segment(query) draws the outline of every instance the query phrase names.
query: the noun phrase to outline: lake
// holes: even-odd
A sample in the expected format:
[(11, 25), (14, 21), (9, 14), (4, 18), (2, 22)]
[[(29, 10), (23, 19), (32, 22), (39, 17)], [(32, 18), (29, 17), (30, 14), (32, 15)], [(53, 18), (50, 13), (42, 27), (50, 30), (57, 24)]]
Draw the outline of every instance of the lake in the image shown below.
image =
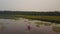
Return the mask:
[[(7, 19), (0, 19), (0, 34), (60, 34), (60, 24), (59, 24), (48, 22), (36, 20), (27, 19), (23, 18), (19, 18), (19, 20)], [(30, 26), (30, 30), (29, 31), (28, 26)]]

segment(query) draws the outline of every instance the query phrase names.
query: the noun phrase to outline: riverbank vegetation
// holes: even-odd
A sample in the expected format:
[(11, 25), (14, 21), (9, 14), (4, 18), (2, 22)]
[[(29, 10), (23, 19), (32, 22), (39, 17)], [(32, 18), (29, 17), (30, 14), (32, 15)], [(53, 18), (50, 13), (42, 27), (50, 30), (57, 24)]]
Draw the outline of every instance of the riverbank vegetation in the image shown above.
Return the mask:
[(56, 11), (52, 12), (34, 12), (30, 11), (32, 12), (24, 11), (0, 11), (0, 19), (13, 19), (17, 20), (21, 17), (24, 18), (37, 20), (46, 21), (57, 23), (60, 23), (60, 12)]

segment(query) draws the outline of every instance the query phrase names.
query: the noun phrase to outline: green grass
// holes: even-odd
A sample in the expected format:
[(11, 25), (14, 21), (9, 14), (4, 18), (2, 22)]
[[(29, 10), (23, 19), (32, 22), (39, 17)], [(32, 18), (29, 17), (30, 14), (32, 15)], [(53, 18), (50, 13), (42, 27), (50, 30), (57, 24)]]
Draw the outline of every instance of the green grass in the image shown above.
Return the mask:
[(60, 16), (24, 16), (25, 18), (30, 19), (35, 19), (45, 21), (53, 22), (60, 23)]
[(53, 24), (51, 23), (45, 23), (39, 22), (35, 22), (36, 26), (40, 25), (49, 26)]
[(40, 20), (45, 21), (53, 22), (60, 23), (60, 16), (36, 16), (24, 15), (3, 15), (5, 16), (0, 16), (0, 18), (12, 19), (17, 20), (21, 17), (23, 18), (32, 19)]

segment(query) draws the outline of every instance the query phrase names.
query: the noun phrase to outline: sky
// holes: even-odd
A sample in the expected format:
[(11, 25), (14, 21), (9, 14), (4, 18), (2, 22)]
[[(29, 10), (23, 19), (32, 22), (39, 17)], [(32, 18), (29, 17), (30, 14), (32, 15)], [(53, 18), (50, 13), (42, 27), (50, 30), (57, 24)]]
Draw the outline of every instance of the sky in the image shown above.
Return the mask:
[(54, 10), (59, 11), (60, 11), (60, 0), (0, 0), (0, 10), (6, 10), (19, 11), (56, 11)]

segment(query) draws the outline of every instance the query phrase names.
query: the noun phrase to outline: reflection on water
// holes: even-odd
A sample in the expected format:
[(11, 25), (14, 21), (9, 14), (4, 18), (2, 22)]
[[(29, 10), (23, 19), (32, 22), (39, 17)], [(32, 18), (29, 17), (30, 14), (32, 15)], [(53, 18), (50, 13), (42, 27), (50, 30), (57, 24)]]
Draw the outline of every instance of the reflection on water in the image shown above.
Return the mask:
[[(18, 19), (20, 20), (16, 20), (6, 19), (0, 19), (0, 34), (60, 34), (60, 24), (50, 23), (51, 22), (46, 22), (35, 20), (30, 20), (23, 18)], [(58, 26), (59, 26), (59, 27), (58, 28)]]
[(5, 28), (4, 23), (0, 23), (0, 31), (3, 31)]
[(40, 27), (40, 25), (36, 25), (36, 27)]
[(60, 24), (54, 24), (56, 25), (52, 27), (52, 30), (56, 32), (60, 32), (60, 25), (59, 27)]
[(50, 23), (44, 23), (45, 26), (49, 26), (53, 24)]
[(52, 27), (53, 31), (58, 32), (60, 32), (60, 27)]
[(44, 24), (41, 22), (35, 22), (35, 24), (42, 25)]

